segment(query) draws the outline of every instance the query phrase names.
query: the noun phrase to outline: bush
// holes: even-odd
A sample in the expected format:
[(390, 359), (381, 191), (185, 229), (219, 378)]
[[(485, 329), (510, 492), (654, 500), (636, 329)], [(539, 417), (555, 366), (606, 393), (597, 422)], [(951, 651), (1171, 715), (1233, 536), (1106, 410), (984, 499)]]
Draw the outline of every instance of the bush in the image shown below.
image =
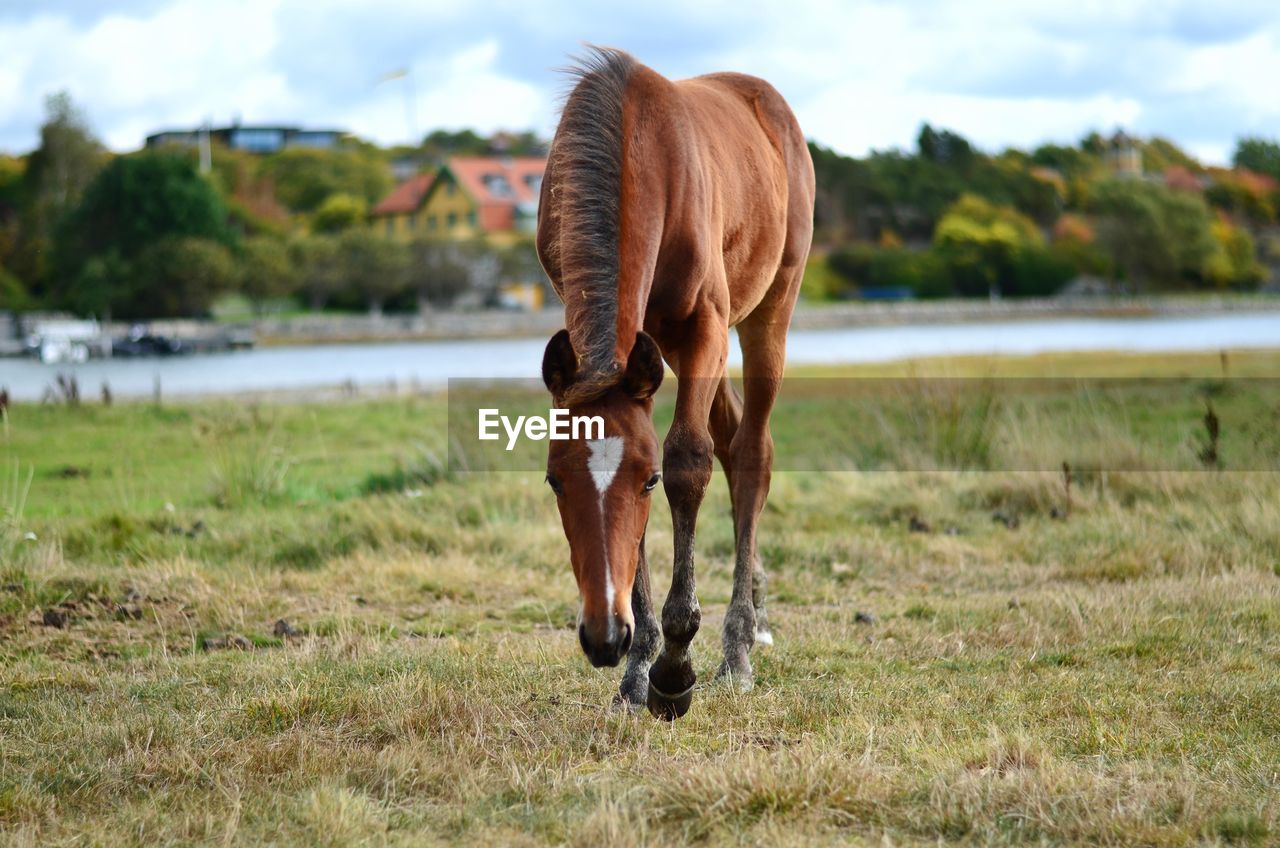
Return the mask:
[(380, 314), (385, 304), (406, 289), (409, 280), (410, 258), (408, 247), (401, 243), (376, 235), (364, 228), (347, 230), (338, 238), (338, 259), (351, 293), (365, 303), (372, 314)]
[(28, 292), (17, 277), (7, 272), (4, 268), (0, 266), (0, 310), (8, 310), (17, 311), (28, 307), (31, 301)]
[(143, 250), (133, 266), (132, 297), (120, 306), (122, 315), (133, 318), (186, 317), (207, 315), (216, 297), (235, 288), (237, 271), (229, 251), (219, 243), (206, 239), (187, 237), (162, 239)]
[(846, 285), (845, 279), (831, 268), (826, 259), (810, 256), (806, 265), (801, 287), (801, 296), (807, 300), (816, 301), (825, 301), (837, 298)]
[(1037, 246), (1023, 249), (1015, 256), (1003, 290), (1004, 295), (1015, 297), (1043, 297), (1055, 294), (1076, 275), (1076, 269), (1067, 252), (1058, 249)]
[(240, 258), (239, 277), (240, 290), (253, 304), (255, 311), (261, 313), (265, 301), (293, 294), (299, 282), (299, 274), (286, 246), (280, 239), (264, 236), (254, 236), (245, 240)]
[(828, 269), (839, 278), (842, 284), (834, 294), (847, 297), (856, 294), (856, 289), (873, 288), (906, 287), (915, 297), (926, 298), (946, 297), (953, 293), (953, 285), (946, 268), (934, 250), (915, 251), (900, 247), (878, 247), (867, 244), (855, 244), (832, 253), (827, 260)]
[(364, 223), (367, 213), (367, 204), (362, 198), (343, 193), (338, 193), (330, 196), (323, 201), (312, 217), (312, 230), (318, 233), (336, 233), (356, 227)]
[(1012, 208), (991, 203), (974, 195), (966, 194), (949, 207), (933, 233), (933, 248), (946, 265), (956, 291), (965, 296), (999, 295), (1010, 290), (1014, 284), (1014, 269), (1023, 254), (1040, 248), (1044, 242), (1033, 221)]

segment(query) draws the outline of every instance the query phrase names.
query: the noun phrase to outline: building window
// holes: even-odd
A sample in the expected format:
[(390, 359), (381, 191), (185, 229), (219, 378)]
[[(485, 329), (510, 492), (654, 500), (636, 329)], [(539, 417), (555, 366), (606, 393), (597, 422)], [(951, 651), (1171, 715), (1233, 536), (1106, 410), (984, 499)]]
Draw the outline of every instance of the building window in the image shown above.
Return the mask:
[(395, 223), (395, 217), (388, 217), (385, 222), (385, 233), (387, 237), (391, 237), (394, 235)]
[(492, 196), (500, 198), (505, 198), (513, 196), (513, 189), (505, 176), (500, 174), (486, 174), (482, 178), (486, 188)]
[(263, 128), (242, 128), (231, 130), (229, 142), (229, 146), (234, 149), (241, 149), (261, 153), (278, 151), (284, 144), (284, 134), (282, 130)]
[(428, 231), (433, 232), (437, 229), (437, 217), (434, 215), (429, 215), (427, 218), (427, 227)]
[(298, 131), (285, 138), (285, 147), (300, 147), (324, 149), (330, 149), (336, 147), (338, 142), (338, 133), (326, 131)]
[(454, 194), (455, 184), (451, 181), (446, 181), (444, 189), (446, 196), (451, 196)]
[(457, 224), (457, 212), (449, 212), (447, 216), (447, 227), (451, 229), (455, 228)]
[(477, 214), (475, 210), (470, 210), (467, 215), (467, 222), (470, 227), (475, 228), (477, 224)]

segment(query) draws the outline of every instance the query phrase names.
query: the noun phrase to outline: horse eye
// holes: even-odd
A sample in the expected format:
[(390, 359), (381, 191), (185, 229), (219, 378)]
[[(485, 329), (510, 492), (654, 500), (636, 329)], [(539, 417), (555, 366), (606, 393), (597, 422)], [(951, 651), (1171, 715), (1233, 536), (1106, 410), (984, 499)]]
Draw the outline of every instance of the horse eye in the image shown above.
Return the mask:
[(560, 482), (555, 477), (548, 473), (545, 478), (545, 482), (549, 485), (553, 492), (558, 496), (563, 494)]
[(646, 481), (644, 488), (645, 493), (650, 492), (656, 488), (661, 478), (661, 474), (656, 472)]

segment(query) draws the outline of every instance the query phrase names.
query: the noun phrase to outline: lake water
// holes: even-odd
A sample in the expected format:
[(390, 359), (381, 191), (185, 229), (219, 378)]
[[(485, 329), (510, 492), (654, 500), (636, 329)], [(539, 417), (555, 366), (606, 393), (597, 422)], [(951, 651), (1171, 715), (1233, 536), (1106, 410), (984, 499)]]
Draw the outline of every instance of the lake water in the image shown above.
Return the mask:
[[(415, 383), (426, 386), (441, 386), (450, 378), (487, 378), (538, 377), (545, 337), (524, 339), (443, 341), (286, 347), (166, 359), (96, 360), (78, 365), (46, 365), (33, 360), (0, 359), (0, 382), (18, 400), (38, 400), (58, 373), (75, 373), (85, 396), (96, 396), (105, 380), (117, 397), (150, 396), (158, 377), (165, 396), (315, 388), (351, 383), (360, 386)], [(1280, 347), (1280, 312), (1168, 317), (1164, 318), (1068, 318), (1044, 320), (890, 326), (792, 331), (788, 345), (788, 362), (804, 364), (832, 364), (886, 361), (908, 357), (994, 353), (1005, 354), (1092, 350), (1177, 351)], [(741, 361), (735, 344), (731, 349), (731, 363)]]

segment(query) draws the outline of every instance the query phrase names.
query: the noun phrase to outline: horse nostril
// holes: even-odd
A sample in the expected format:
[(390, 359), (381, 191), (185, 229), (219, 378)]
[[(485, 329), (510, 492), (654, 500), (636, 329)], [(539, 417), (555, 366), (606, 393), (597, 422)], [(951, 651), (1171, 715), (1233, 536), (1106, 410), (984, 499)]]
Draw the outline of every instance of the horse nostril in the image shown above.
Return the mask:
[(587, 641), (586, 628), (584, 624), (580, 624), (578, 628), (578, 636), (581, 648), (582, 648), (583, 652), (589, 655), (591, 652)]
[(632, 625), (628, 624), (623, 625), (624, 630), (620, 647), (620, 654), (624, 655), (627, 654), (631, 646), (633, 635)]

